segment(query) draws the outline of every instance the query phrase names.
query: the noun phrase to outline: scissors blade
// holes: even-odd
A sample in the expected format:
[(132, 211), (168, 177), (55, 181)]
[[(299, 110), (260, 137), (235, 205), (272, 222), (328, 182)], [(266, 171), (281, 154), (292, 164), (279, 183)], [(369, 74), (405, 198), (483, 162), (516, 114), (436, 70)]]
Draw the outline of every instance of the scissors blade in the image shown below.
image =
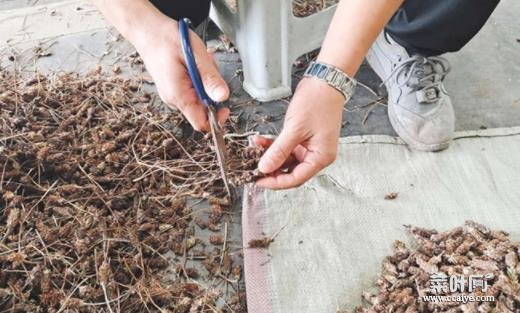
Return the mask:
[(219, 125), (217, 121), (216, 112), (214, 106), (208, 106), (208, 114), (209, 122), (213, 140), (215, 147), (220, 170), (221, 174), (227, 193), (231, 198), (231, 191), (228, 182), (227, 178), (226, 161), (226, 152), (224, 139)]

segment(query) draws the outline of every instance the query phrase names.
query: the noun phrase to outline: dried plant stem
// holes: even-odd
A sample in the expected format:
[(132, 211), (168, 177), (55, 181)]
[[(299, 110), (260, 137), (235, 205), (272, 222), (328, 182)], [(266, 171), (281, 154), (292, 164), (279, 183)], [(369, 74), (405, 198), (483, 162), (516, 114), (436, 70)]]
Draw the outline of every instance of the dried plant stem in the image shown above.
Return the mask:
[[(36, 312), (40, 310), (59, 312), (171, 312), (176, 313), (214, 311), (217, 299), (213, 292), (197, 282), (192, 268), (187, 268), (187, 259), (204, 262), (209, 258), (215, 261), (211, 266), (223, 266), (221, 250), (192, 256), (187, 253), (202, 240), (193, 240), (190, 223), (194, 215), (191, 207), (186, 204), (186, 197), (204, 198), (219, 205), (230, 205), (230, 200), (225, 197), (214, 150), (209, 139), (197, 133), (186, 134), (187, 122), (179, 112), (164, 111), (161, 103), (154, 103), (154, 97), (144, 91), (139, 81), (107, 76), (96, 71), (84, 76), (65, 74), (45, 76), (38, 74), (23, 79), (20, 74), (0, 71), (0, 238), (0, 306), (15, 312)], [(248, 146), (247, 136), (229, 132), (234, 126), (230, 124), (226, 141), (230, 183), (236, 186), (256, 180), (256, 166), (263, 150)], [(162, 274), (167, 267), (181, 267), (182, 277), (172, 277)], [(219, 230), (221, 214), (211, 219), (211, 229)]]

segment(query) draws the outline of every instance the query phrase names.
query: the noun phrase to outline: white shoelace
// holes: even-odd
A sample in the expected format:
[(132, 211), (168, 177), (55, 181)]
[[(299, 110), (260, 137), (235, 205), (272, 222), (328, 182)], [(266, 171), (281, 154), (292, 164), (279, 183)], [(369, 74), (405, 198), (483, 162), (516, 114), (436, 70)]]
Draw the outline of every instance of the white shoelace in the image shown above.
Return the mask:
[(402, 73), (405, 73), (404, 78), (402, 82), (398, 82), (399, 86), (406, 86), (416, 91), (417, 100), (421, 103), (433, 103), (438, 101), (440, 92), (440, 85), (451, 69), (447, 60), (437, 56), (427, 57), (415, 55), (406, 60), (402, 61), (383, 82), (384, 83), (394, 76), (398, 79)]

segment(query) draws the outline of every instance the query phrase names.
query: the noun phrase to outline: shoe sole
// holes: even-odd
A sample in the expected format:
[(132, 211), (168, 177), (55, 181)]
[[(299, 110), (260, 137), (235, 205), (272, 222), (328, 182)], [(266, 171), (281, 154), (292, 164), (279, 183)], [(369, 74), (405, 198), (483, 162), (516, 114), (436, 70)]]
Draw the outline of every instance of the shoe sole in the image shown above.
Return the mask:
[(394, 129), (399, 136), (407, 145), (413, 149), (426, 152), (436, 152), (444, 150), (448, 148), (451, 142), (452, 141), (447, 141), (439, 143), (433, 144), (426, 144), (418, 141), (411, 138), (400, 124), (394, 117), (396, 112), (393, 112), (393, 107), (389, 102), (388, 107), (388, 116), (391, 124)]

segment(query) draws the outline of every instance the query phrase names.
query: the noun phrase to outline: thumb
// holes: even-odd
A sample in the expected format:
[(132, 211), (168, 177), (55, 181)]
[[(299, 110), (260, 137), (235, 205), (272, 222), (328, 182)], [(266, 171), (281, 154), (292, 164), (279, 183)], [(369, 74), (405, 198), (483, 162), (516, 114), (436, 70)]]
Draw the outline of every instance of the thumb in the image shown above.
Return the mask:
[(229, 96), (229, 89), (225, 81), (220, 74), (216, 65), (212, 59), (211, 55), (207, 53), (205, 49), (201, 49), (199, 57), (200, 62), (198, 65), (204, 87), (210, 97), (215, 101), (221, 102), (227, 100)]
[(265, 174), (269, 174), (279, 169), (290, 156), (292, 152), (300, 142), (299, 141), (299, 137), (294, 134), (294, 132), (288, 131), (284, 129), (281, 133), (279, 137), (275, 140), (264, 154), (260, 160), (258, 165), (258, 169)]

